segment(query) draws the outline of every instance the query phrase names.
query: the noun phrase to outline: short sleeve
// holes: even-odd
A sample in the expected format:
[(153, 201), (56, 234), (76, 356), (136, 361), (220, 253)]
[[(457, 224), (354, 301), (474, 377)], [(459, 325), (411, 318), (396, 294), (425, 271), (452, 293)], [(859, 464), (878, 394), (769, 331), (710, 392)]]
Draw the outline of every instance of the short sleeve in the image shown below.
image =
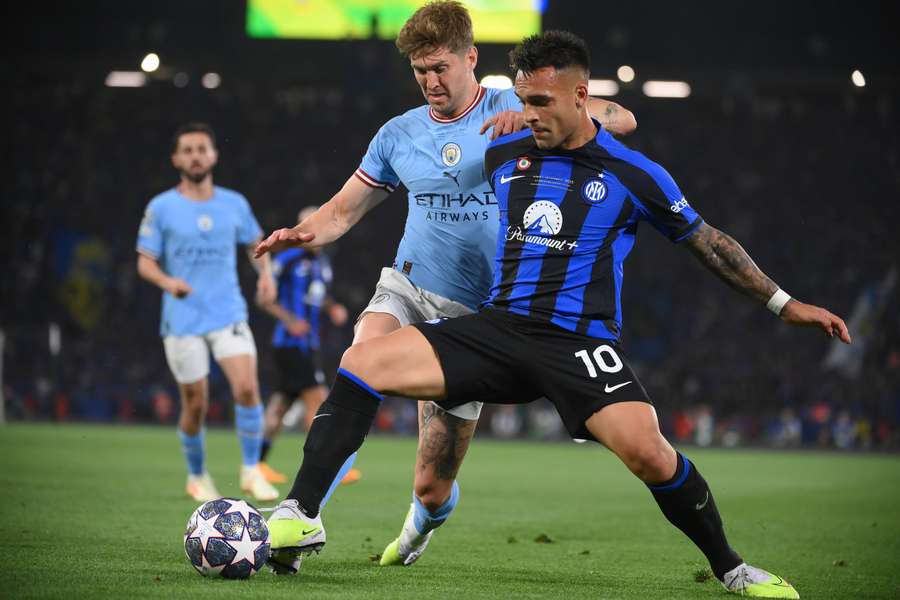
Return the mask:
[(243, 196), (239, 196), (239, 218), (237, 236), (237, 241), (242, 244), (248, 244), (258, 239), (262, 236), (262, 230), (253, 213), (248, 201)]
[(158, 202), (151, 201), (146, 208), (139, 227), (136, 246), (138, 252), (158, 259), (163, 253), (164, 249), (163, 228), (161, 222), (160, 207)]
[(643, 218), (648, 221), (661, 233), (674, 242), (678, 242), (689, 236), (703, 221), (699, 214), (691, 207), (671, 175), (661, 165), (645, 159), (638, 169), (638, 176), (632, 178), (630, 187), (637, 200), (638, 208)]
[(391, 131), (391, 121), (382, 126), (371, 141), (358, 169), (355, 173), (356, 177), (371, 187), (381, 188), (392, 193), (400, 183), (399, 178), (390, 165), (390, 158), (393, 153), (396, 140)]

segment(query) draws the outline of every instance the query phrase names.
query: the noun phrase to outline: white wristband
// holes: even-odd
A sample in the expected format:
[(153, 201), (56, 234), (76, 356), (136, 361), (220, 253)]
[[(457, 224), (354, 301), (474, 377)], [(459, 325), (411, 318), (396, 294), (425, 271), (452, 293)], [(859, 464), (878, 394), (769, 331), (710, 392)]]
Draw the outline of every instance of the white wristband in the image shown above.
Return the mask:
[(791, 300), (791, 296), (781, 289), (779, 288), (770, 298), (765, 306), (777, 316), (779, 316), (785, 304)]

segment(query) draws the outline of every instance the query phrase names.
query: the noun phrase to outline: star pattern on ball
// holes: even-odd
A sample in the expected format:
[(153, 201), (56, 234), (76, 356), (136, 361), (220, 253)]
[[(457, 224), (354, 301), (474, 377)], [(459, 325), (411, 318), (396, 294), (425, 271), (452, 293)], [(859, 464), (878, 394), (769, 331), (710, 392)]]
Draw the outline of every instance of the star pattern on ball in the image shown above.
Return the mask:
[(256, 513), (255, 509), (243, 500), (226, 500), (230, 503), (230, 507), (222, 514), (239, 513), (243, 518), (245, 523), (249, 524), (250, 518), (250, 514)]
[(255, 562), (255, 552), (265, 541), (252, 541), (249, 534), (249, 527), (244, 527), (241, 540), (237, 541), (227, 540), (225, 542), (237, 551), (230, 564), (236, 564), (242, 560), (247, 560), (254, 568), (258, 568)]
[(204, 518), (199, 512), (197, 515), (197, 527), (189, 537), (199, 539), (204, 555), (207, 549), (208, 541), (211, 538), (221, 538), (225, 537), (222, 533), (215, 528), (215, 522), (220, 515), (214, 514), (208, 518)]

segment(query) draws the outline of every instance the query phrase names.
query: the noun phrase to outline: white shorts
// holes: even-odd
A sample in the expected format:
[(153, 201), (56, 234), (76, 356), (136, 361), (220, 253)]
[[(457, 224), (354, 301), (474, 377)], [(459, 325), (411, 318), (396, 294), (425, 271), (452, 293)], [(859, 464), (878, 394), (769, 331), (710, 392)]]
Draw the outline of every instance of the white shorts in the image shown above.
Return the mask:
[[(462, 304), (417, 287), (404, 275), (392, 268), (383, 268), (373, 296), (368, 305), (360, 315), (360, 319), (367, 313), (385, 313), (396, 317), (401, 326), (443, 318), (453, 318), (470, 314), (474, 311)], [(457, 417), (468, 420), (478, 420), (483, 404), (475, 400), (446, 411)]]
[(239, 322), (201, 335), (175, 336), (165, 336), (163, 340), (167, 362), (176, 381), (180, 384), (194, 383), (208, 376), (210, 367), (209, 362), (210, 351), (216, 360), (239, 355), (251, 355), (255, 357), (257, 353), (253, 334), (246, 322)]

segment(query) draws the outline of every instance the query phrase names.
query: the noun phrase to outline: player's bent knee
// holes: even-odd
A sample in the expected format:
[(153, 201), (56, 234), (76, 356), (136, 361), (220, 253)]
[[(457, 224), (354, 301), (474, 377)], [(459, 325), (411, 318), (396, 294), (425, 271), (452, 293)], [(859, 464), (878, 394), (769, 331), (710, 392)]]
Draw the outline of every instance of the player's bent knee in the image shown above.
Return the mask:
[(628, 449), (623, 453), (622, 458), (630, 470), (643, 481), (653, 483), (668, 480), (674, 472), (675, 467), (674, 452), (668, 444), (645, 443), (636, 445)]

